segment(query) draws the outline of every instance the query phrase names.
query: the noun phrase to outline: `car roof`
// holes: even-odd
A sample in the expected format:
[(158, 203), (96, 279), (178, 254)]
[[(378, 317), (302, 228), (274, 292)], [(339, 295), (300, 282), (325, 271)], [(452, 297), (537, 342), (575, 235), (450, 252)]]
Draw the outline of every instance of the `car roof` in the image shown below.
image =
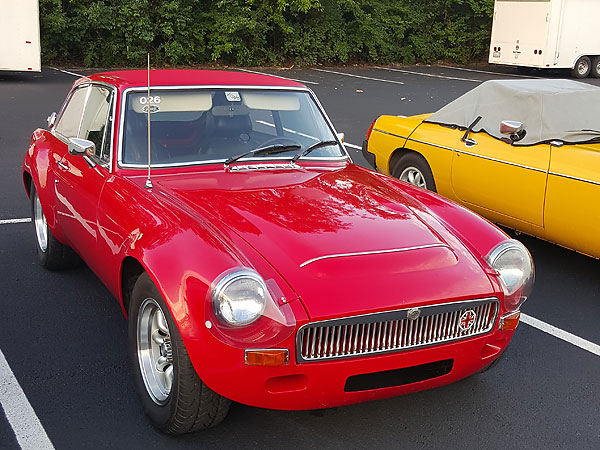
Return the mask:
[[(150, 82), (152, 86), (236, 86), (302, 87), (306, 85), (287, 79), (276, 76), (244, 72), (213, 70), (150, 70)], [(148, 74), (146, 70), (125, 70), (99, 73), (80, 79), (77, 83), (89, 80), (106, 82), (115, 86), (121, 90), (131, 87), (140, 87), (147, 86), (148, 80)]]

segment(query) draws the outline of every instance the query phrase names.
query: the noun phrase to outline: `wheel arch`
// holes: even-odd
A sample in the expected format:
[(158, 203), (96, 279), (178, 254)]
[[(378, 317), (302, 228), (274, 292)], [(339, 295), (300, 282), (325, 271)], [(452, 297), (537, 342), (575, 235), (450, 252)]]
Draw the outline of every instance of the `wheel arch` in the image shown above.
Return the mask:
[(593, 55), (589, 55), (584, 53), (580, 53), (582, 54), (577, 54), (574, 58), (571, 65), (570, 69), (575, 69), (576, 65), (579, 61), (581, 58), (586, 56), (591, 59), (593, 58)]
[(393, 152), (389, 160), (389, 171), (390, 175), (394, 176), (392, 172), (394, 168), (400, 159), (405, 156), (409, 154), (415, 154), (421, 157), (428, 165), (431, 170), (431, 166), (428, 161), (426, 157), (421, 153), (417, 151), (410, 148), (405, 147), (401, 147), (393, 151)]
[(27, 196), (30, 197), (31, 195), (31, 183), (33, 182), (33, 178), (31, 174), (26, 170), (24, 170), (23, 173), (23, 181)]
[(139, 260), (132, 256), (126, 256), (122, 261), (120, 273), (120, 290), (122, 307), (126, 316), (129, 316), (129, 308), (134, 285), (137, 280), (143, 273), (147, 273), (146, 269)]

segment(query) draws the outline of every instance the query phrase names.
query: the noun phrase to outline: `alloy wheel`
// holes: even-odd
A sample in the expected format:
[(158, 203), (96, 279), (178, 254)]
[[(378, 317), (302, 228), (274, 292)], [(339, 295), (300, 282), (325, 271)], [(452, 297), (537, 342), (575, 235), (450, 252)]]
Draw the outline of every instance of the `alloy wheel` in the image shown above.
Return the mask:
[(398, 178), (401, 180), (422, 188), (427, 189), (425, 178), (419, 169), (413, 166), (411, 166), (404, 169)]
[(174, 376), (173, 358), (170, 333), (166, 318), (159, 304), (153, 298), (147, 298), (141, 305), (137, 321), (137, 345), (138, 361), (146, 389), (154, 402), (159, 405), (164, 405), (167, 401), (171, 392)]
[(45, 216), (43, 212), (39, 198), (36, 191), (34, 194), (34, 222), (37, 241), (39, 247), (41, 251), (45, 253), (47, 251), (48, 243), (48, 233), (47, 222)]

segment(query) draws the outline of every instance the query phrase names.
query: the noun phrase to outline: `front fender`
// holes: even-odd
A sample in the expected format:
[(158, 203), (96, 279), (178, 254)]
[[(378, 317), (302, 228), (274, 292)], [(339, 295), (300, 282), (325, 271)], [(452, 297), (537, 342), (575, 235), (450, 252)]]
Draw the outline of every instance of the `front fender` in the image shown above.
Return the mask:
[[(197, 373), (213, 390), (219, 388), (205, 379), (213, 370), (223, 352), (240, 353), (243, 364), (243, 350), (231, 348), (216, 339), (206, 328), (206, 303), (210, 298), (210, 291), (214, 280), (227, 270), (239, 267), (254, 268), (265, 280), (270, 288), (276, 286), (278, 298), (285, 297), (288, 303), (296, 300), (297, 296), (290, 286), (262, 255), (240, 237), (221, 224), (217, 226), (199, 213), (175, 202), (158, 187), (153, 188), (152, 195), (141, 195), (138, 188), (130, 183), (118, 187), (118, 191), (126, 198), (129, 211), (120, 219), (108, 216), (104, 218), (103, 227), (106, 237), (111, 234), (105, 230), (111, 222), (129, 228), (119, 248), (118, 255), (120, 271), (126, 258), (134, 258), (148, 274), (162, 295), (175, 322)], [(122, 303), (124, 288), (121, 273), (110, 276), (119, 287), (117, 294)], [(307, 315), (299, 314), (296, 321), (307, 321)], [(304, 311), (299, 302), (293, 302), (298, 304), (295, 310)], [(111, 209), (104, 201), (103, 206), (107, 212)], [(98, 217), (104, 217), (101, 210)]]
[(56, 138), (48, 131), (42, 129), (38, 129), (32, 134), (31, 143), (24, 157), (22, 168), (24, 185), (28, 196), (30, 196), (30, 186), (26, 185), (29, 176), (35, 187), (39, 198), (49, 227), (54, 236), (60, 241), (63, 241), (62, 233), (57, 225), (55, 184), (54, 163), (61, 158), (50, 149), (55, 143)]

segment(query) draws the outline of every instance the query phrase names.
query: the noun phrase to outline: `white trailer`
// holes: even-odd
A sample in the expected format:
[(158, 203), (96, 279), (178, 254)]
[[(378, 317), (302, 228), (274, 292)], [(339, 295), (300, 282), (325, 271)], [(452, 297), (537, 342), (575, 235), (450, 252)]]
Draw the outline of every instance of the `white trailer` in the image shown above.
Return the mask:
[(41, 56), (39, 22), (39, 9), (38, 0), (0, 0), (0, 70), (19, 71), (41, 71)]
[(571, 69), (572, 76), (583, 79), (589, 75), (600, 78), (600, 35), (598, 31), (598, 21), (600, 17), (600, 0), (496, 0), (495, 5), (489, 57), (489, 63), (517, 66), (519, 68), (562, 68)]

